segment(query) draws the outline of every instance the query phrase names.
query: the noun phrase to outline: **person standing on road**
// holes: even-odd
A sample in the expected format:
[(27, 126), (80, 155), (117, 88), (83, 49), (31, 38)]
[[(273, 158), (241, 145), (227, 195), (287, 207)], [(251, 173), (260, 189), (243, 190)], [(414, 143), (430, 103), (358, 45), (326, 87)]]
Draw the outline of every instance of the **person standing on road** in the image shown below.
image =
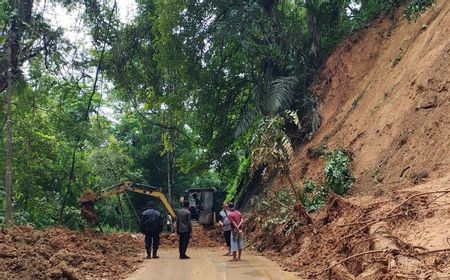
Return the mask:
[(183, 203), (183, 208), (178, 211), (176, 221), (177, 233), (179, 236), (179, 259), (187, 259), (191, 258), (186, 255), (187, 247), (188, 249), (189, 240), (192, 236), (191, 211), (190, 213), (189, 209), (189, 201), (186, 199)]
[(171, 234), (173, 233), (173, 229), (172, 218), (170, 215), (167, 215), (167, 223), (166, 221), (167, 229), (168, 233)]
[[(163, 223), (162, 218), (160, 212), (154, 209), (154, 205), (152, 201), (148, 201), (147, 209), (142, 213), (142, 217), (140, 223), (140, 227), (141, 231), (145, 236), (145, 244), (147, 255), (147, 259), (155, 258), (159, 258), (157, 252), (159, 245), (159, 235), (163, 228)], [(151, 250), (153, 246), (153, 251)]]
[(231, 225), (229, 220), (227, 216), (228, 214), (228, 204), (225, 202), (223, 202), (222, 208), (223, 208), (221, 212), (219, 213), (221, 217), (221, 221), (219, 221), (219, 223), (222, 227), (223, 232), (226, 243), (228, 250), (228, 252), (223, 256), (230, 256), (231, 254), (231, 245), (230, 241), (231, 237)]
[(231, 250), (233, 257), (232, 261), (241, 261), (241, 256), (242, 250), (244, 246), (243, 239), (243, 233), (241, 228), (244, 220), (241, 213), (235, 209), (235, 206), (233, 202), (228, 203), (229, 210), (227, 216), (230, 222), (231, 226), (231, 241), (230, 239), (231, 246)]

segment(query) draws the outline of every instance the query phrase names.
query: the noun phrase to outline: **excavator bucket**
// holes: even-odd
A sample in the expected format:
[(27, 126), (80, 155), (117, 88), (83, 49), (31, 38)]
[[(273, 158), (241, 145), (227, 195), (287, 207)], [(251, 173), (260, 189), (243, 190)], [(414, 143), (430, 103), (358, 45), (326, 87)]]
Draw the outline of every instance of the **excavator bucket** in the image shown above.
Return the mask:
[(84, 219), (89, 223), (91, 224), (95, 224), (97, 220), (97, 215), (96, 215), (94, 210), (94, 206), (97, 201), (101, 200), (101, 196), (92, 191), (87, 191), (83, 193), (84, 194), (80, 197), (79, 201), (81, 208), (81, 214)]

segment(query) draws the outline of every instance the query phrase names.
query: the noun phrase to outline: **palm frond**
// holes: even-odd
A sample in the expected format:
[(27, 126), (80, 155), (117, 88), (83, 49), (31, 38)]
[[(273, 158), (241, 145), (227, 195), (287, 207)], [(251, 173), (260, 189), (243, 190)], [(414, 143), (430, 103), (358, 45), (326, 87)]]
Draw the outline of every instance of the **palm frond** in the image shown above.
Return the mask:
[[(273, 115), (289, 109), (294, 99), (295, 94), (295, 90), (299, 81), (297, 77), (291, 76), (281, 77), (271, 81), (264, 79), (253, 88), (253, 95), (255, 96), (256, 108), (253, 110), (246, 113), (239, 121), (235, 133), (236, 138), (241, 135), (251, 127), (259, 114), (263, 116)], [(300, 122), (295, 112), (292, 115), (294, 123), (299, 126)]]
[(290, 76), (288, 77), (283, 77), (276, 79), (270, 83), (267, 101), (267, 108), (270, 108), (270, 112), (277, 113), (288, 109), (294, 99), (295, 93), (295, 88), (299, 82), (297, 77)]
[(296, 111), (290, 110), (286, 110), (285, 112), (287, 116), (287, 118), (293, 122), (297, 127), (299, 129), (303, 128), (302, 127), (300, 119), (298, 116), (298, 112)]
[(281, 77), (269, 82), (266, 81), (255, 87), (255, 94), (257, 106), (258, 110), (264, 115), (276, 113), (289, 109), (289, 107), (294, 99), (295, 93), (295, 89), (298, 83), (298, 78), (293, 76), (286, 77)]
[(293, 152), (294, 153), (292, 144), (288, 136), (284, 134), (282, 137), (281, 143), (283, 147), (283, 151), (284, 150), (287, 157), (289, 159), (293, 156)]
[(258, 115), (258, 111), (256, 109), (252, 109), (254, 110), (249, 111), (244, 115), (242, 116), (238, 122), (235, 132), (235, 137), (238, 137), (245, 133), (253, 124), (256, 119)]

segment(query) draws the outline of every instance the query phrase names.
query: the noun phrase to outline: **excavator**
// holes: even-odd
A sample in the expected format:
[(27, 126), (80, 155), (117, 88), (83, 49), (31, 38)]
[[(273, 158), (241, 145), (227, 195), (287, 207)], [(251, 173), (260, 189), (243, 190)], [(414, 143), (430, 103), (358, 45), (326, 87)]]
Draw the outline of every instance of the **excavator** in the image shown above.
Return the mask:
[[(81, 215), (91, 224), (95, 224), (97, 217), (94, 208), (95, 203), (106, 198), (128, 192), (134, 192), (156, 198), (161, 202), (167, 213), (170, 218), (169, 219), (173, 224), (176, 220), (176, 211), (160, 188), (127, 181), (113, 186), (106, 191), (99, 194), (92, 192), (86, 192), (81, 196), (79, 200), (81, 207)], [(181, 203), (182, 202), (187, 199), (190, 203), (190, 208), (193, 220), (196, 220), (200, 225), (207, 226), (215, 224), (215, 214), (217, 203), (215, 203), (215, 194), (216, 192), (214, 188), (205, 188), (199, 189), (191, 188), (186, 191), (185, 195), (180, 198)]]

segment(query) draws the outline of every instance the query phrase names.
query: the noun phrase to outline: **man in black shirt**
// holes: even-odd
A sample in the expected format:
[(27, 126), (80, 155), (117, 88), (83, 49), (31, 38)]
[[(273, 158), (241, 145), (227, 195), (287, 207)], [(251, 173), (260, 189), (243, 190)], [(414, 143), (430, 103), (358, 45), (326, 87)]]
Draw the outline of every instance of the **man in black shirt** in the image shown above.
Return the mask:
[[(154, 205), (152, 201), (148, 201), (148, 209), (143, 212), (141, 220), (140, 225), (141, 232), (145, 235), (145, 245), (147, 253), (147, 259), (156, 258), (160, 258), (157, 254), (159, 243), (159, 235), (163, 228), (163, 223), (162, 218), (160, 212), (154, 209)], [(153, 253), (152, 251), (152, 244), (153, 246)]]
[(178, 211), (177, 216), (177, 223), (176, 221), (177, 229), (177, 233), (179, 236), (179, 259), (187, 259), (191, 258), (186, 255), (186, 251), (189, 243), (189, 240), (192, 236), (191, 213), (189, 210), (189, 200), (184, 200), (183, 203), (183, 208)]

